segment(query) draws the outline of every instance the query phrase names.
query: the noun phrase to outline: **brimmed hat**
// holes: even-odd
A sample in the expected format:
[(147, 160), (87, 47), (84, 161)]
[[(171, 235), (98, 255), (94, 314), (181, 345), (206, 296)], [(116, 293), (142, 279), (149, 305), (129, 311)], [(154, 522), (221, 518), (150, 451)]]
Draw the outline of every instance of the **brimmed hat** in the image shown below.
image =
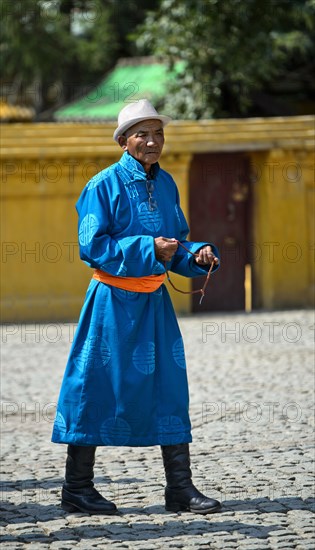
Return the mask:
[(118, 136), (123, 134), (129, 128), (141, 121), (154, 119), (159, 120), (163, 123), (163, 127), (167, 124), (172, 120), (169, 116), (159, 115), (151, 103), (146, 99), (141, 99), (128, 105), (121, 110), (118, 116), (118, 126), (115, 131), (113, 135), (114, 140), (118, 143)]

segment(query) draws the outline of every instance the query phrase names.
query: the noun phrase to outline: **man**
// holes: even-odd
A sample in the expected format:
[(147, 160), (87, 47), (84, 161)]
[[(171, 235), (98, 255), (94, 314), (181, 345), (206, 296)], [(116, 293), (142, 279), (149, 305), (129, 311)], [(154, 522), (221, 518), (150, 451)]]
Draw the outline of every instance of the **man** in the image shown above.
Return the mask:
[(188, 443), (192, 441), (188, 407), (188, 390), (184, 349), (175, 314), (164, 282), (166, 269), (190, 277), (207, 274), (210, 264), (218, 268), (217, 250), (209, 243), (192, 243), (185, 240), (189, 230), (180, 206), (177, 188), (171, 176), (160, 168), (158, 163), (164, 143), (164, 127), (171, 119), (158, 114), (148, 100), (140, 100), (127, 106), (120, 112), (114, 137), (124, 152), (119, 162), (100, 172), (85, 187), (78, 202), (80, 257), (95, 271), (87, 292), (62, 384), (52, 438), (55, 443), (68, 443), (65, 479), (62, 492), (62, 507), (67, 511), (110, 514), (118, 513), (115, 504), (105, 499), (95, 488), (92, 481), (96, 446), (161, 446), (167, 484), (165, 492), (166, 509), (174, 511), (185, 510), (203, 514), (218, 511), (220, 503), (204, 496), (194, 487), (191, 477)]

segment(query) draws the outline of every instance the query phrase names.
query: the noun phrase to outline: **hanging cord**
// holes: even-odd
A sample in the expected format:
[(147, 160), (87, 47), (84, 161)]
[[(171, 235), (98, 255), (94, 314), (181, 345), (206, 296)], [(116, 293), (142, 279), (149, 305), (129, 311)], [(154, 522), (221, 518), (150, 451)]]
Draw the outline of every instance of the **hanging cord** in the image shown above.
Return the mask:
[[(180, 289), (177, 288), (173, 283), (170, 278), (169, 272), (166, 267), (166, 262), (164, 262), (167, 278), (168, 281), (174, 290), (183, 294), (195, 294), (200, 293), (201, 295), (199, 303), (200, 306), (205, 295), (206, 288), (210, 279), (210, 277), (212, 270), (214, 266), (214, 260), (213, 260), (208, 271), (203, 287), (201, 289), (190, 291), (184, 291)], [(194, 253), (190, 251), (187, 247), (180, 242), (181, 241), (176, 240), (177, 244), (180, 246), (190, 254), (195, 257), (197, 257), (200, 255), (198, 253)]]

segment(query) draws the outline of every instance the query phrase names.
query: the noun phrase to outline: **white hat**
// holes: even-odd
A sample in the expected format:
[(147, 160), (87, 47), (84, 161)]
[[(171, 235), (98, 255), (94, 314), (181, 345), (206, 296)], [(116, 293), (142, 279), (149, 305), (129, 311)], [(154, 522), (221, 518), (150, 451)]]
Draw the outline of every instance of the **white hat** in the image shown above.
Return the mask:
[(128, 129), (139, 122), (146, 120), (156, 119), (161, 121), (163, 123), (163, 127), (167, 124), (172, 120), (169, 116), (159, 115), (151, 103), (146, 99), (142, 99), (131, 103), (125, 107), (121, 110), (118, 116), (118, 126), (115, 131), (113, 135), (114, 140), (118, 143), (118, 136), (121, 135)]

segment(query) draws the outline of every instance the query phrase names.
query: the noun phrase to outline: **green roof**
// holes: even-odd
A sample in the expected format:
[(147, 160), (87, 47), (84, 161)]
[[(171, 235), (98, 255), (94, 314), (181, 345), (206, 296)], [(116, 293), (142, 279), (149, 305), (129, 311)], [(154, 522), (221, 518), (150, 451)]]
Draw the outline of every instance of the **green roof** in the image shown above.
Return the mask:
[(92, 90), (84, 97), (55, 111), (54, 115), (55, 119), (62, 121), (77, 121), (116, 120), (119, 112), (127, 103), (142, 98), (147, 98), (156, 106), (166, 94), (167, 86), (169, 82), (175, 80), (177, 74), (183, 70), (183, 63), (179, 62), (175, 64), (174, 68), (171, 72), (166, 65), (160, 62), (144, 63), (139, 62), (139, 64), (118, 64), (97, 87)]

